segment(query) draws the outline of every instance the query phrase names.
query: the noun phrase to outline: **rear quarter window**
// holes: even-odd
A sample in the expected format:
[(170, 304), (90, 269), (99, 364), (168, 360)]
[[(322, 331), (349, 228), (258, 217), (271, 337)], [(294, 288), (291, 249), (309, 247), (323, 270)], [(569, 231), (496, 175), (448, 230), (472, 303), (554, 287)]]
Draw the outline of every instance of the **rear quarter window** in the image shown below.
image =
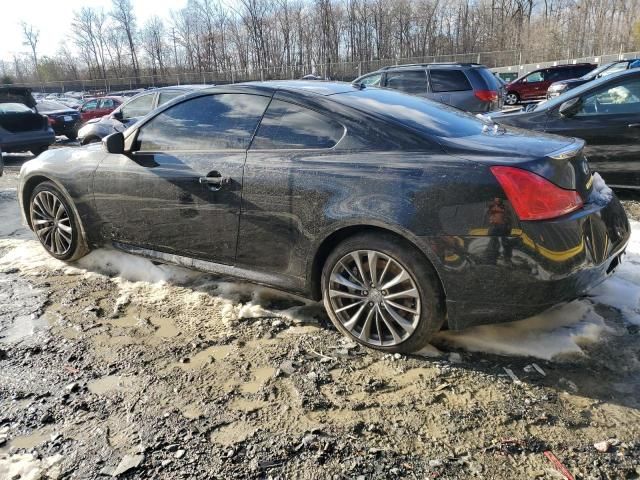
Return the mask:
[(321, 113), (290, 103), (277, 100), (273, 100), (269, 106), (262, 120), (251, 146), (251, 150), (268, 149), (325, 149), (334, 147), (344, 134), (344, 127)]
[(471, 90), (472, 88), (470, 83), (463, 71), (459, 70), (447, 70), (429, 69), (432, 92), (443, 92), (464, 91)]

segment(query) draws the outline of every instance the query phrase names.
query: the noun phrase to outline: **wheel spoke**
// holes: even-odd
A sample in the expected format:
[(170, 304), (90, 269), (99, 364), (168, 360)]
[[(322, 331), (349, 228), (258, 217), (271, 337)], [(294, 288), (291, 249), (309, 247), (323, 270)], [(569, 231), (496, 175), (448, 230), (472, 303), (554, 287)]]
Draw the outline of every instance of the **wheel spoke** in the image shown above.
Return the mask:
[(392, 261), (389, 257), (387, 260), (387, 262), (378, 280), (379, 283), (382, 283), (388, 269)]
[(384, 296), (385, 300), (395, 299), (396, 298), (409, 297), (416, 298), (418, 297), (418, 293), (416, 288), (411, 288), (411, 289), (386, 295)]
[(368, 251), (367, 254), (369, 269), (369, 273), (371, 280), (372, 286), (377, 286), (377, 261), (378, 259), (377, 252), (373, 251)]
[(387, 301), (385, 303), (395, 308), (403, 310), (413, 314), (418, 314), (418, 312), (416, 309), (408, 307), (404, 305), (399, 304), (389, 300), (385, 300)]
[(394, 343), (399, 343), (403, 340), (402, 339), (395, 329), (391, 322), (386, 319), (383, 312), (382, 311), (378, 305), (378, 310), (381, 317), (385, 325), (390, 332), (393, 338)]
[(364, 302), (364, 299), (354, 302), (344, 307), (338, 308), (340, 309), (335, 310), (336, 313), (340, 313), (341, 312), (349, 309)]
[(386, 290), (405, 281), (410, 279), (410, 278), (407, 272), (403, 269), (400, 274), (399, 274), (391, 280), (385, 284), (380, 287), (382, 290)]
[(406, 332), (409, 334), (413, 333), (415, 328), (412, 323), (408, 321), (396, 312), (386, 304), (383, 305), (385, 309), (396, 323)]
[(344, 323), (344, 326), (346, 329), (351, 331), (357, 323), (357, 322), (361, 315), (367, 305), (363, 304), (354, 315), (350, 318), (348, 322)]
[(356, 265), (359, 274), (361, 278), (364, 285), (368, 285), (368, 281), (364, 273), (364, 270), (361, 262), (360, 253), (358, 252), (353, 252), (351, 255)]
[(364, 341), (369, 342), (370, 340), (372, 322), (375, 312), (375, 308), (371, 307), (366, 317), (365, 322), (361, 331), (359, 335), (359, 338)]
[(331, 298), (337, 297), (341, 297), (360, 300), (364, 297), (354, 294), (347, 292), (336, 290), (330, 290), (329, 294)]
[(347, 268), (341, 260), (339, 263), (340, 266), (342, 266), (344, 272), (345, 272), (352, 278), (354, 282), (360, 286), (359, 288), (364, 289), (364, 285), (363, 285), (361, 280), (359, 279), (354, 275), (353, 274), (349, 268)]
[(332, 275), (331, 280), (334, 282), (355, 290), (364, 290), (364, 287), (360, 284), (356, 284), (345, 278), (342, 275), (338, 274), (334, 274), (336, 275)]

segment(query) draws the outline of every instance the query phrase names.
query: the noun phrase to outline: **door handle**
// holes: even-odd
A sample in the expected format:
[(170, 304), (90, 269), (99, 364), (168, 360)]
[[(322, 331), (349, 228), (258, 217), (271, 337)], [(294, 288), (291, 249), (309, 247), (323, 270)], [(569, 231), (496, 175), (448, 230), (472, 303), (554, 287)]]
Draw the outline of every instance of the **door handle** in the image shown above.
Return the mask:
[(628, 128), (640, 128), (640, 123), (632, 123), (628, 125)]

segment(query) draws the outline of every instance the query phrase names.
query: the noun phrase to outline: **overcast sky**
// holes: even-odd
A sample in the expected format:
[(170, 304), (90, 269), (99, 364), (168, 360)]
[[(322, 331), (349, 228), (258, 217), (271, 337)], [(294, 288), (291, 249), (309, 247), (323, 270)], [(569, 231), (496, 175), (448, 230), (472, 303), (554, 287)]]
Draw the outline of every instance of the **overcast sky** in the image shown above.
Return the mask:
[[(22, 20), (34, 25), (40, 32), (38, 52), (41, 56), (55, 54), (62, 42), (68, 41), (74, 10), (78, 10), (83, 6), (101, 7), (108, 11), (111, 6), (111, 0), (0, 0), (0, 60), (11, 60), (14, 53), (29, 52), (28, 47), (24, 46), (20, 24)], [(171, 10), (176, 10), (186, 5), (186, 0), (133, 0), (139, 27), (151, 16), (156, 14), (166, 19)]]

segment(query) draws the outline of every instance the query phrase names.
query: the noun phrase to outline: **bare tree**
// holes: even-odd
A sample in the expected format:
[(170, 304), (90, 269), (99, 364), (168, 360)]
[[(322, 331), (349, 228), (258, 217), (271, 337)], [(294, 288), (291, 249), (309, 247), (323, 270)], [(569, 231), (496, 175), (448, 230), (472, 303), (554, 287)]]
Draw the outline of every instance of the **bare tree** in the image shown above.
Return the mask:
[(35, 73), (39, 79), (39, 67), (38, 62), (37, 47), (40, 33), (38, 29), (34, 28), (34, 26), (22, 21), (21, 24), (24, 40), (22, 45), (29, 46), (31, 50)]

